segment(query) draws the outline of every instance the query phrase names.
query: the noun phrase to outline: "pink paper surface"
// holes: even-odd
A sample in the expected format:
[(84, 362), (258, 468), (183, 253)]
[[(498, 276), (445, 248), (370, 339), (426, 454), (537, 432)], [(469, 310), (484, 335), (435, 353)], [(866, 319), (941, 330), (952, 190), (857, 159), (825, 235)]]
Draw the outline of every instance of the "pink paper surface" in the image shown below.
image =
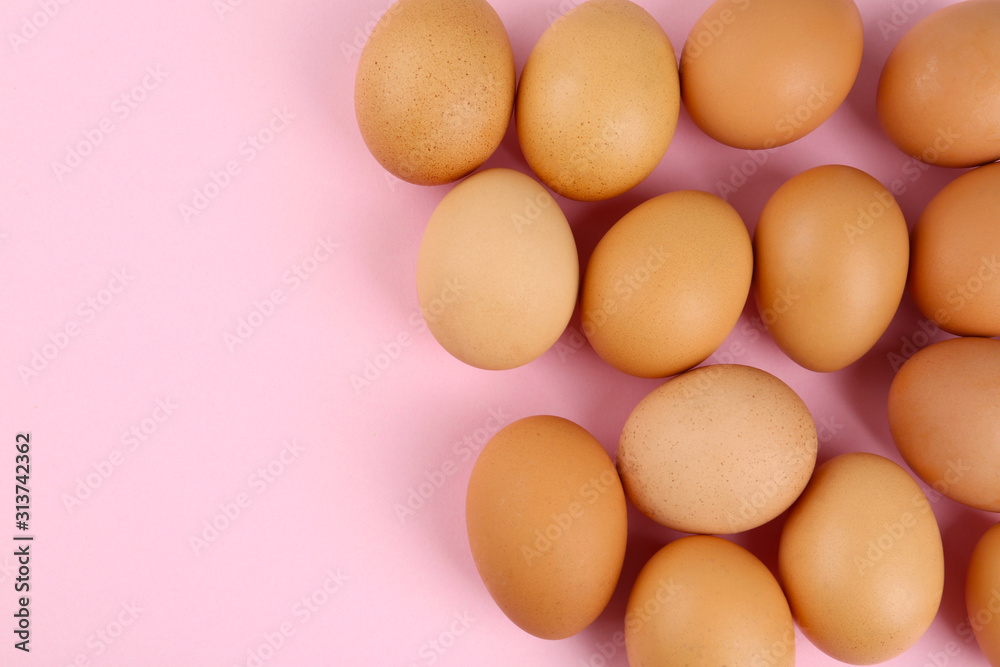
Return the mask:
[[(368, 153), (354, 121), (353, 84), (361, 45), (388, 1), (324, 2), (317, 0), (176, 0), (169, 2), (5, 0), (0, 12), (0, 351), (0, 436), (5, 474), (0, 556), (0, 665), (93, 666), (627, 665), (620, 637), (628, 592), (641, 566), (659, 547), (679, 536), (630, 511), (630, 542), (621, 581), (607, 610), (592, 626), (570, 640), (544, 641), (520, 631), (495, 606), (476, 573), (465, 535), (464, 497), (475, 455), (501, 422), (546, 412), (572, 419), (593, 433), (613, 456), (622, 424), (639, 399), (663, 381), (632, 379), (603, 363), (581, 337), (578, 313), (557, 347), (524, 368), (486, 372), (459, 363), (439, 346), (420, 320), (414, 282), (418, 244), (429, 214), (451, 186), (419, 187), (391, 178)], [(874, 92), (883, 60), (907, 27), (948, 1), (858, 1), (867, 29), (862, 72), (846, 102), (824, 126), (798, 142), (763, 154), (723, 147), (699, 131), (684, 112), (664, 161), (639, 187), (610, 201), (587, 205), (559, 198), (585, 260), (609, 225), (639, 203), (666, 190), (736, 188), (729, 198), (752, 229), (766, 199), (789, 177), (816, 164), (845, 163), (906, 188), (899, 200), (911, 226), (934, 193), (961, 172), (918, 165), (889, 144), (874, 119)], [(807, 402), (820, 429), (820, 462), (846, 451), (872, 451), (901, 462), (888, 431), (885, 400), (896, 360), (945, 335), (925, 324), (907, 295), (890, 329), (863, 360), (827, 376), (802, 370), (761, 333), (753, 302), (711, 362), (735, 361), (764, 368), (790, 384)], [(964, 622), (964, 575), (972, 547), (996, 516), (931, 495), (944, 539), (947, 570), (943, 602), (930, 632), (891, 665), (986, 665)], [(14, 650), (14, 443), (17, 432), (31, 433), (31, 653)], [(492, 0), (510, 34), (519, 72), (539, 35), (574, 0)], [(688, 3), (640, 2), (659, 20), (678, 51), (707, 2)], [(775, 569), (781, 517), (752, 532), (731, 537)], [(512, 127), (487, 166), (527, 170)], [(798, 665), (838, 665), (797, 633)]]

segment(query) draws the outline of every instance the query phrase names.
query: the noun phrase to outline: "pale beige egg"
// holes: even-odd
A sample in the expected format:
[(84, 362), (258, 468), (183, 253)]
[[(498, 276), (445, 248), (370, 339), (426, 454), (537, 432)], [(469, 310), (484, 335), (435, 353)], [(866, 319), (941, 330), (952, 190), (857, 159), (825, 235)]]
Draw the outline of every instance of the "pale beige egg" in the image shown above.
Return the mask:
[(579, 263), (573, 234), (561, 209), (544, 187), (528, 176), (510, 169), (490, 169), (475, 174), (454, 187), (436, 207), (425, 230), (417, 258), (417, 295), (425, 322), (437, 341), (452, 355), (471, 366), (492, 370), (510, 369), (530, 362), (550, 348), (565, 330), (576, 304), (579, 281)]
[(670, 528), (691, 533), (718, 534), (735, 533), (754, 528), (778, 516), (793, 503), (807, 484), (815, 464), (818, 444), (815, 424), (806, 405), (788, 385), (763, 370), (741, 365), (714, 365), (701, 367), (677, 376), (647, 395), (631, 413), (622, 431), (616, 462), (627, 496), (645, 515)]

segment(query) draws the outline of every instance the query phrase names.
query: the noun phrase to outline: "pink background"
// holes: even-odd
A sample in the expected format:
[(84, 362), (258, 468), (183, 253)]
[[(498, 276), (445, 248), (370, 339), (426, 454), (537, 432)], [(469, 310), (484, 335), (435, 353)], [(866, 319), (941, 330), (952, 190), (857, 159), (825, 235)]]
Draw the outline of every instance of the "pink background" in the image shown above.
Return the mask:
[[(13, 547), (0, 547), (0, 665), (210, 666), (263, 665), (626, 665), (620, 638), (627, 594), (643, 562), (677, 535), (630, 511), (630, 543), (619, 587), (604, 615), (578, 636), (558, 642), (535, 639), (512, 625), (493, 603), (475, 572), (464, 529), (464, 495), (475, 452), (495, 428), (494, 413), (508, 420), (546, 412), (574, 420), (594, 434), (613, 456), (621, 426), (636, 403), (662, 381), (637, 380), (609, 368), (580, 338), (578, 313), (558, 346), (528, 366), (506, 372), (479, 371), (450, 358), (421, 324), (413, 283), (423, 224), (449, 187), (418, 187), (390, 178), (366, 151), (353, 116), (353, 84), (360, 46), (388, 0), (325, 3), (318, 0), (177, 0), (170, 2), (5, 0), (0, 12), (0, 313), (0, 440), (6, 440), (2, 540), (13, 545), (14, 434), (28, 430), (32, 437), (32, 654), (13, 651)], [(900, 202), (911, 226), (929, 199), (958, 171), (918, 168), (883, 137), (874, 118), (875, 86), (884, 59), (905, 28), (947, 1), (859, 2), (866, 26), (865, 62), (850, 97), (829, 121), (807, 138), (774, 151), (729, 199), (752, 228), (766, 199), (788, 177), (816, 164), (845, 163), (906, 186)], [(929, 341), (907, 296), (891, 328), (868, 355), (844, 371), (822, 376), (796, 366), (756, 329), (753, 303), (712, 361), (739, 361), (776, 373), (804, 397), (820, 427), (820, 461), (846, 451), (873, 451), (900, 462), (884, 417), (893, 358)], [(660, 167), (633, 192), (589, 206), (560, 198), (585, 260), (604, 231), (634, 205), (668, 190), (695, 188), (713, 192), (751, 157), (705, 137), (682, 111), (677, 133)], [(893, 665), (986, 665), (977, 646), (962, 633), (964, 572), (975, 540), (998, 517), (931, 496), (945, 542), (947, 590), (932, 630)], [(492, 0), (511, 37), (519, 71), (543, 29), (573, 0)], [(645, 2), (678, 49), (706, 3)], [(774, 568), (781, 518), (734, 538)], [(487, 164), (525, 170), (512, 125), (501, 147)], [(401, 518), (399, 507), (430, 478), (439, 483), (413, 514)], [(798, 635), (799, 665), (837, 665)], [(70, 170), (56, 168), (73, 145), (95, 144)], [(892, 17), (904, 28), (882, 35)]]

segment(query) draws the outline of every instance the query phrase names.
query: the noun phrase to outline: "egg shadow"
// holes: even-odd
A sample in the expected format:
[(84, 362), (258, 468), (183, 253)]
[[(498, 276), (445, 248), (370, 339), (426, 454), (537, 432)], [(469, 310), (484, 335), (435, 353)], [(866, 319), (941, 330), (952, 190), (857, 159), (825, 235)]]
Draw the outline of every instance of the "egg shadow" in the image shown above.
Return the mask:
[[(872, 132), (884, 138), (876, 111), (876, 97), (879, 80), (887, 59), (893, 49), (906, 32), (926, 16), (952, 3), (947, 0), (922, 0), (914, 3), (895, 3), (865, 9), (864, 20), (864, 48), (861, 65), (852, 89), (845, 103), (851, 108), (855, 116)], [(916, 8), (911, 12), (903, 10), (904, 6), (908, 8), (911, 4)]]
[(882, 455), (893, 458), (896, 454), (888, 422), (888, 394), (895, 373), (889, 358), (899, 343), (884, 335), (873, 348), (860, 359), (844, 369), (836, 372), (839, 388), (845, 404), (850, 407), (853, 416), (873, 440), (879, 443)]
[[(579, 635), (590, 646), (614, 640), (615, 633), (624, 632), (628, 599), (640, 572), (647, 562), (662, 548), (669, 543), (686, 535), (677, 531), (671, 530), (657, 524), (640, 513), (632, 504), (628, 502), (628, 539), (623, 567), (615, 590), (608, 604), (598, 618)], [(628, 666), (623, 649), (620, 659), (606, 664)]]
[(916, 161), (893, 144), (883, 131), (877, 112), (877, 94), (879, 81), (888, 56), (905, 33), (926, 16), (953, 3), (943, 0), (930, 0), (917, 3), (896, 3), (881, 8), (880, 13), (865, 16), (865, 42), (863, 59), (856, 80), (844, 104), (857, 121), (855, 127), (861, 129), (864, 134), (857, 143), (867, 147), (864, 151), (868, 160), (879, 162), (872, 167), (884, 170), (885, 156), (895, 156), (894, 162), (899, 165), (897, 171), (884, 179), (884, 184), (892, 190), (911, 228), (928, 202), (943, 186), (965, 170), (935, 167)]
[[(761, 214), (768, 201), (783, 184), (802, 171), (778, 155), (772, 155), (753, 175), (747, 183), (729, 196), (727, 200), (738, 212), (746, 225), (748, 232), (752, 239)], [(748, 161), (753, 162), (752, 158), (747, 157), (734, 164), (745, 167)], [(731, 166), (725, 175), (729, 176), (733, 174)], [(780, 152), (780, 148), (774, 150)]]
[(950, 503), (960, 508), (960, 512), (953, 513), (951, 521), (941, 527), (945, 564), (944, 592), (938, 614), (953, 634), (952, 639), (965, 641), (966, 637), (958, 634), (958, 629), (967, 619), (965, 595), (966, 576), (972, 553), (976, 545), (985, 532), (1000, 520), (1000, 516), (960, 505), (950, 499), (929, 494), (930, 498), (937, 503)]
[(886, 60), (896, 41), (883, 38), (880, 21), (885, 20), (880, 16), (865, 17), (863, 54), (859, 69), (851, 90), (845, 100), (844, 105), (859, 122), (869, 136), (885, 139), (879, 123), (876, 108), (876, 95), (879, 79)]
[(736, 534), (724, 537), (745, 548), (758, 558), (771, 572), (780, 583), (779, 574), (779, 544), (788, 509), (773, 519), (755, 528)]
[(845, 401), (851, 405), (854, 414), (872, 437), (883, 445), (883, 454), (891, 458), (898, 458), (888, 420), (888, 398), (891, 385), (897, 371), (907, 359), (919, 349), (954, 336), (939, 329), (921, 314), (908, 292), (904, 291), (900, 304), (887, 329), (871, 349), (860, 359), (838, 373), (843, 385)]

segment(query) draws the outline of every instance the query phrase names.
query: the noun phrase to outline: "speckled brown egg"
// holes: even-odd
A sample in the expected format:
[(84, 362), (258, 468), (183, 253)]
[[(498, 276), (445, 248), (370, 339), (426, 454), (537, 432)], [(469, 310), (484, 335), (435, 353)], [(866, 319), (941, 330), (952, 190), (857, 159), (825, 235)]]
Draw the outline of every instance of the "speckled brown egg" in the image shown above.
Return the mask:
[(747, 149), (762, 149), (787, 144), (813, 131), (829, 118), (847, 97), (860, 68), (863, 46), (863, 26), (860, 14), (853, 0), (716, 0), (693, 27), (684, 46), (680, 66), (682, 98), (693, 120), (706, 134), (727, 145)]
[(504, 613), (523, 630), (543, 639), (561, 639), (578, 633), (596, 619), (611, 598), (623, 565), (627, 532), (626, 504), (620, 481), (604, 448), (585, 430), (571, 421), (553, 416), (535, 416), (518, 420), (498, 432), (482, 450), (473, 468), (467, 492), (466, 513), (468, 537), (476, 567), (491, 596)]
[(367, 147), (382, 166), (397, 177), (416, 184), (433, 185), (455, 181), (481, 166), (499, 146), (510, 121), (516, 85), (516, 74), (511, 46), (504, 26), (493, 8), (483, 0), (399, 0), (379, 19), (360, 56), (355, 85), (355, 108), (358, 125)]
[(436, 207), (425, 230), (417, 258), (417, 294), (424, 320), (437, 341), (452, 355), (470, 365), (489, 370), (509, 369), (528, 363), (549, 349), (564, 331), (575, 307), (579, 283), (579, 264), (574, 238), (566, 218), (552, 196), (533, 178), (511, 169), (488, 169), (470, 177), (453, 188)]
[(711, 536), (690, 536), (672, 542), (658, 551), (641, 570), (628, 599), (625, 623), (625, 644), (630, 667), (683, 667), (729, 665), (792, 667), (795, 663), (795, 633), (788, 602), (775, 578), (764, 564), (747, 550), (724, 539)]
[(777, 190), (764, 207), (754, 234), (755, 267), (754, 294), (761, 318), (776, 343), (787, 355), (810, 371), (836, 371), (856, 361), (872, 348), (888, 327), (898, 307), (906, 284), (909, 255), (908, 231), (903, 214), (889, 190), (865, 172), (845, 165), (826, 165), (807, 170), (791, 178)]
[(680, 102), (676, 58), (668, 36), (649, 13), (629, 0), (590, 0), (570, 10), (547, 29), (533, 49), (522, 72), (517, 95), (516, 125), (522, 153), (532, 169), (546, 185), (565, 197), (586, 201), (603, 200), (629, 190), (648, 176), (664, 156), (676, 127)]
[(938, 492), (966, 505), (1000, 513), (1000, 341), (982, 338), (956, 338), (938, 342), (919, 351), (900, 368), (890, 387), (888, 403), (888, 418), (893, 437), (902, 456), (917, 475)]
[(728, 336), (743, 309), (749, 291), (753, 261), (749, 234), (737, 211), (719, 197), (700, 191), (677, 191), (650, 199), (626, 214), (601, 239), (588, 262), (582, 293), (582, 329), (595, 351), (613, 367), (639, 377), (665, 377), (688, 369), (707, 359)]
[(979, 541), (973, 552), (967, 572), (965, 593), (968, 621), (983, 653), (992, 667), (1000, 667), (1000, 523), (988, 530)]
[(992, 164), (975, 169), (960, 176), (943, 188), (928, 204), (913, 231), (909, 290), (921, 312), (944, 330), (958, 335), (992, 337), (1000, 335), (1000, 164)]
[(805, 491), (789, 512), (779, 543), (779, 573), (795, 619), (806, 636), (827, 655), (849, 664), (875, 664), (898, 656), (915, 644), (931, 625), (941, 601), (944, 579), (944, 559), (940, 531), (930, 504), (913, 478), (896, 463), (875, 454), (858, 452), (839, 455), (818, 467)]
[(971, 167), (1000, 159), (1000, 0), (965, 0), (937, 10), (919, 21), (902, 36), (886, 60), (878, 86), (877, 109), (881, 125), (889, 139), (906, 154), (931, 164), (946, 167)]
[(788, 385), (765, 371), (742, 365), (715, 365), (701, 367), (677, 376), (647, 395), (631, 413), (622, 431), (616, 462), (627, 496), (643, 514), (668, 527), (685, 532), (712, 534), (736, 533), (753, 528), (773, 519), (790, 506), (806, 486), (815, 464), (818, 443), (815, 424), (806, 405)]

